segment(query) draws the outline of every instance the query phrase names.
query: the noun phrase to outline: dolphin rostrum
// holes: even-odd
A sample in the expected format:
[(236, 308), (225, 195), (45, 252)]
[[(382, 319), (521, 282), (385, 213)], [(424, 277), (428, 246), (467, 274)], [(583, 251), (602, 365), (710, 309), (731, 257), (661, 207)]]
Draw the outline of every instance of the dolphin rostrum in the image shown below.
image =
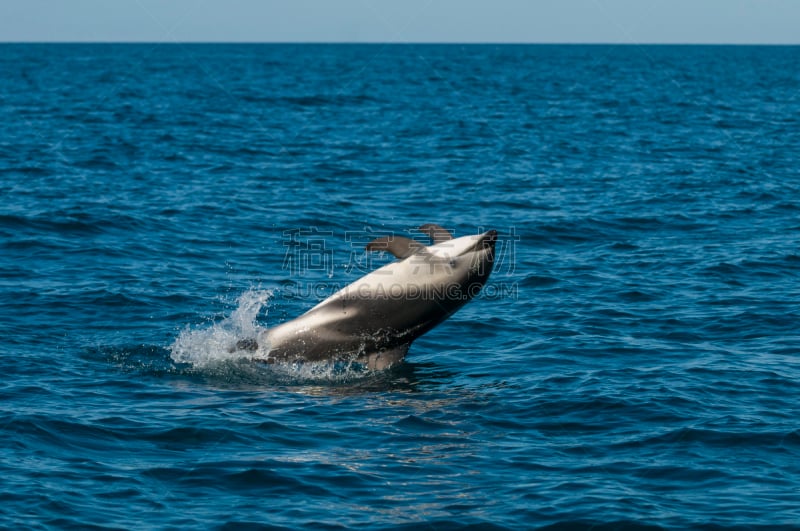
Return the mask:
[(497, 232), (492, 230), (476, 235), (455, 238), (445, 229), (435, 224), (425, 224), (419, 230), (430, 237), (433, 245), (427, 246), (415, 240), (399, 236), (380, 237), (367, 244), (366, 250), (389, 252), (399, 259), (368, 274), (337, 292), (297, 318), (260, 332), (256, 338), (237, 342), (236, 349), (253, 351), (253, 359), (270, 363), (333, 360), (354, 360), (372, 369), (387, 368), (403, 359), (413, 341), (446, 319), (480, 292), (492, 270)]

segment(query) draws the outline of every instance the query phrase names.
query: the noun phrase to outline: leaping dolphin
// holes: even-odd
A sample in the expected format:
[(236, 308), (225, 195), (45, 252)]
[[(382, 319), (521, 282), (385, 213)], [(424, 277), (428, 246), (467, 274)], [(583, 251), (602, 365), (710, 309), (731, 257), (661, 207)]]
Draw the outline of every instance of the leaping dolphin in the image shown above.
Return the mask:
[(419, 230), (431, 238), (432, 245), (426, 246), (415, 240), (399, 236), (380, 237), (367, 244), (366, 249), (372, 251), (388, 251), (398, 259), (353, 282), (295, 319), (260, 332), (256, 338), (238, 341), (236, 349), (253, 351), (253, 358), (267, 363), (332, 360), (355, 360), (372, 369), (384, 369), (403, 359), (413, 341), (446, 319), (480, 292), (492, 271), (497, 233), (494, 229), (481, 234), (454, 239), (450, 232), (436, 224), (425, 224)]

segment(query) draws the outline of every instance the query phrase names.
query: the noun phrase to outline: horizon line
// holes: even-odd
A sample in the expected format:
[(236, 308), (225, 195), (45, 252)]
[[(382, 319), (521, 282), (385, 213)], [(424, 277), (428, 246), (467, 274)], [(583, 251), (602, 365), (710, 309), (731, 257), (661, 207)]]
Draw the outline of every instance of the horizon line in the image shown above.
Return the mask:
[(431, 45), (454, 46), (547, 46), (555, 45), (578, 46), (782, 46), (786, 47), (800, 46), (800, 42), (794, 43), (770, 42), (639, 42), (589, 41), (585, 42), (569, 41), (303, 41), (299, 41), (215, 40), (187, 40), (183, 41), (131, 40), (0, 40), (0, 44), (143, 44), (148, 45), (163, 44), (167, 45), (198, 44), (235, 44), (300, 45)]

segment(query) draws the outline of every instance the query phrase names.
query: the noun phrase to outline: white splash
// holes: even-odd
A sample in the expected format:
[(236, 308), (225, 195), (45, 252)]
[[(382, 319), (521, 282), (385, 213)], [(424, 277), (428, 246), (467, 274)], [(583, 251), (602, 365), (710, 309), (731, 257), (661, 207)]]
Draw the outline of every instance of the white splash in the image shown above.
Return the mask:
[(249, 338), (255, 338), (263, 329), (256, 320), (260, 311), (267, 303), (273, 294), (272, 290), (262, 290), (250, 289), (238, 297), (236, 309), (226, 318), (207, 327), (195, 328), (188, 326), (182, 330), (169, 348), (172, 360), (178, 363), (186, 363), (200, 369), (214, 366), (224, 362), (251, 358), (253, 353), (234, 349), (237, 341)]
[[(364, 365), (351, 361), (289, 362), (265, 364), (260, 362), (250, 363), (254, 357), (254, 352), (235, 348), (237, 342), (243, 339), (257, 338), (266, 328), (258, 324), (257, 318), (274, 294), (272, 290), (251, 289), (239, 296), (234, 310), (221, 321), (199, 326), (186, 326), (169, 347), (171, 359), (177, 363), (190, 365), (192, 372), (198, 371), (206, 376), (232, 382), (262, 385), (308, 385), (349, 384), (361, 381), (381, 372), (372, 371)], [(263, 355), (268, 351), (268, 345), (262, 345), (260, 349), (266, 349)]]

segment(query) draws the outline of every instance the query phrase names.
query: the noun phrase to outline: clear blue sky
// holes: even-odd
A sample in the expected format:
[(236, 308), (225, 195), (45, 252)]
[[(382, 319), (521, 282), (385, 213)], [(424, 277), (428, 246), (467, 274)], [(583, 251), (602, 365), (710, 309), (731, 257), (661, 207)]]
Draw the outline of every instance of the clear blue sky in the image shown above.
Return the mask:
[(353, 42), (531, 42), (626, 43), (757, 43), (800, 44), (800, 0), (0, 0), (0, 41), (146, 41)]

